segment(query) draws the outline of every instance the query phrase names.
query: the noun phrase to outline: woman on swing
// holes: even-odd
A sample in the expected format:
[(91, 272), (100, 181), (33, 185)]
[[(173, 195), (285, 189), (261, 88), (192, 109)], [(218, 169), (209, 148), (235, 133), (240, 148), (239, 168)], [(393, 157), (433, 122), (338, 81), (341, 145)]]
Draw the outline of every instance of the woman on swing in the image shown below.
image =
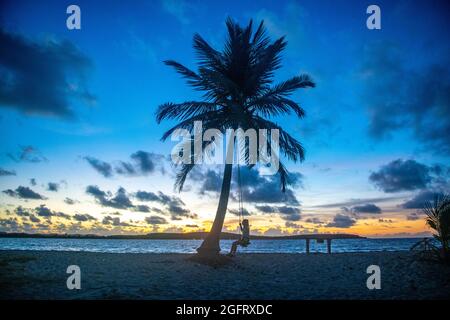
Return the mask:
[(248, 219), (243, 219), (242, 223), (239, 223), (239, 224), (242, 234), (239, 240), (233, 242), (230, 251), (229, 256), (233, 256), (235, 255), (237, 250), (237, 246), (240, 245), (244, 247), (248, 246), (250, 243), (250, 236), (249, 223)]

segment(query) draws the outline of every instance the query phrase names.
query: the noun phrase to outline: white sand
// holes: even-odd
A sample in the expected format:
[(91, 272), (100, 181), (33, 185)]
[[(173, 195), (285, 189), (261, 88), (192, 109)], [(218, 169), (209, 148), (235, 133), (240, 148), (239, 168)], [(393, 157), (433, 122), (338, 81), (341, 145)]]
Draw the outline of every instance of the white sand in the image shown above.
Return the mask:
[[(187, 260), (190, 255), (184, 254), (119, 254), (76, 252), (0, 251), (0, 298), (5, 299), (208, 299), (426, 299), (450, 297), (450, 268), (440, 265), (422, 261), (416, 261), (410, 252), (349, 253), (333, 254), (243, 254), (236, 256), (231, 264), (218, 268), (214, 268)], [(379, 265), (381, 269), (381, 290), (368, 290), (366, 286), (366, 268), (371, 264)], [(67, 290), (66, 285), (66, 267), (74, 264), (81, 268), (81, 290)]]

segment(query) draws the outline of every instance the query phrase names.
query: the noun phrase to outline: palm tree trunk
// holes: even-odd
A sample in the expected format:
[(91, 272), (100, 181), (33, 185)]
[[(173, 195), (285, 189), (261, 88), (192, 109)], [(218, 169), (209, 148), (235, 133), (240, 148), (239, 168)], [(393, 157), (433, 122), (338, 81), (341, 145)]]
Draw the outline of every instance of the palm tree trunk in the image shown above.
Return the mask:
[(232, 173), (232, 164), (225, 164), (224, 175), (222, 183), (221, 192), (218, 206), (214, 222), (210, 231), (199, 248), (197, 250), (198, 253), (204, 255), (215, 255), (219, 254), (220, 250), (220, 237), (227, 209), (231, 183)]

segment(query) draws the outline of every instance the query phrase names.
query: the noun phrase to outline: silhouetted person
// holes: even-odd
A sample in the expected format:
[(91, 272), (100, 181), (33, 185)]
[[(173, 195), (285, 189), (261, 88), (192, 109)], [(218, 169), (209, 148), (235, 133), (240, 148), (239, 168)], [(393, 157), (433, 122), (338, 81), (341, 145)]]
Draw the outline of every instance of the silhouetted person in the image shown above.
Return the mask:
[(249, 232), (250, 233), (249, 227), (249, 223), (248, 219), (244, 219), (240, 224), (240, 228), (242, 233), (241, 238), (238, 240), (233, 242), (230, 251), (229, 256), (234, 256), (237, 250), (237, 246), (240, 245), (244, 247), (248, 246), (248, 244), (250, 244)]

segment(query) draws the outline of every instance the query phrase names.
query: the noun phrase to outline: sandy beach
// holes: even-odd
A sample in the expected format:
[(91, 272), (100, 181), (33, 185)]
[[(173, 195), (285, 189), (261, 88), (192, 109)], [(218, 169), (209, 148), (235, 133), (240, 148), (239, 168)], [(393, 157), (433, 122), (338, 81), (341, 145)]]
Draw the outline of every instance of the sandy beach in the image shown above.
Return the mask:
[[(450, 298), (450, 268), (424, 261), (416, 261), (410, 252), (345, 253), (335, 254), (241, 254), (234, 258), (233, 262), (225, 266), (216, 268), (191, 261), (188, 254), (123, 254), (76, 252), (22, 251), (0, 251), (0, 299), (7, 299), (435, 299)], [(381, 290), (368, 290), (366, 286), (367, 277), (366, 268), (371, 264), (379, 265), (381, 269)], [(69, 265), (78, 265), (81, 270), (81, 290), (68, 290), (66, 286), (66, 270)]]

